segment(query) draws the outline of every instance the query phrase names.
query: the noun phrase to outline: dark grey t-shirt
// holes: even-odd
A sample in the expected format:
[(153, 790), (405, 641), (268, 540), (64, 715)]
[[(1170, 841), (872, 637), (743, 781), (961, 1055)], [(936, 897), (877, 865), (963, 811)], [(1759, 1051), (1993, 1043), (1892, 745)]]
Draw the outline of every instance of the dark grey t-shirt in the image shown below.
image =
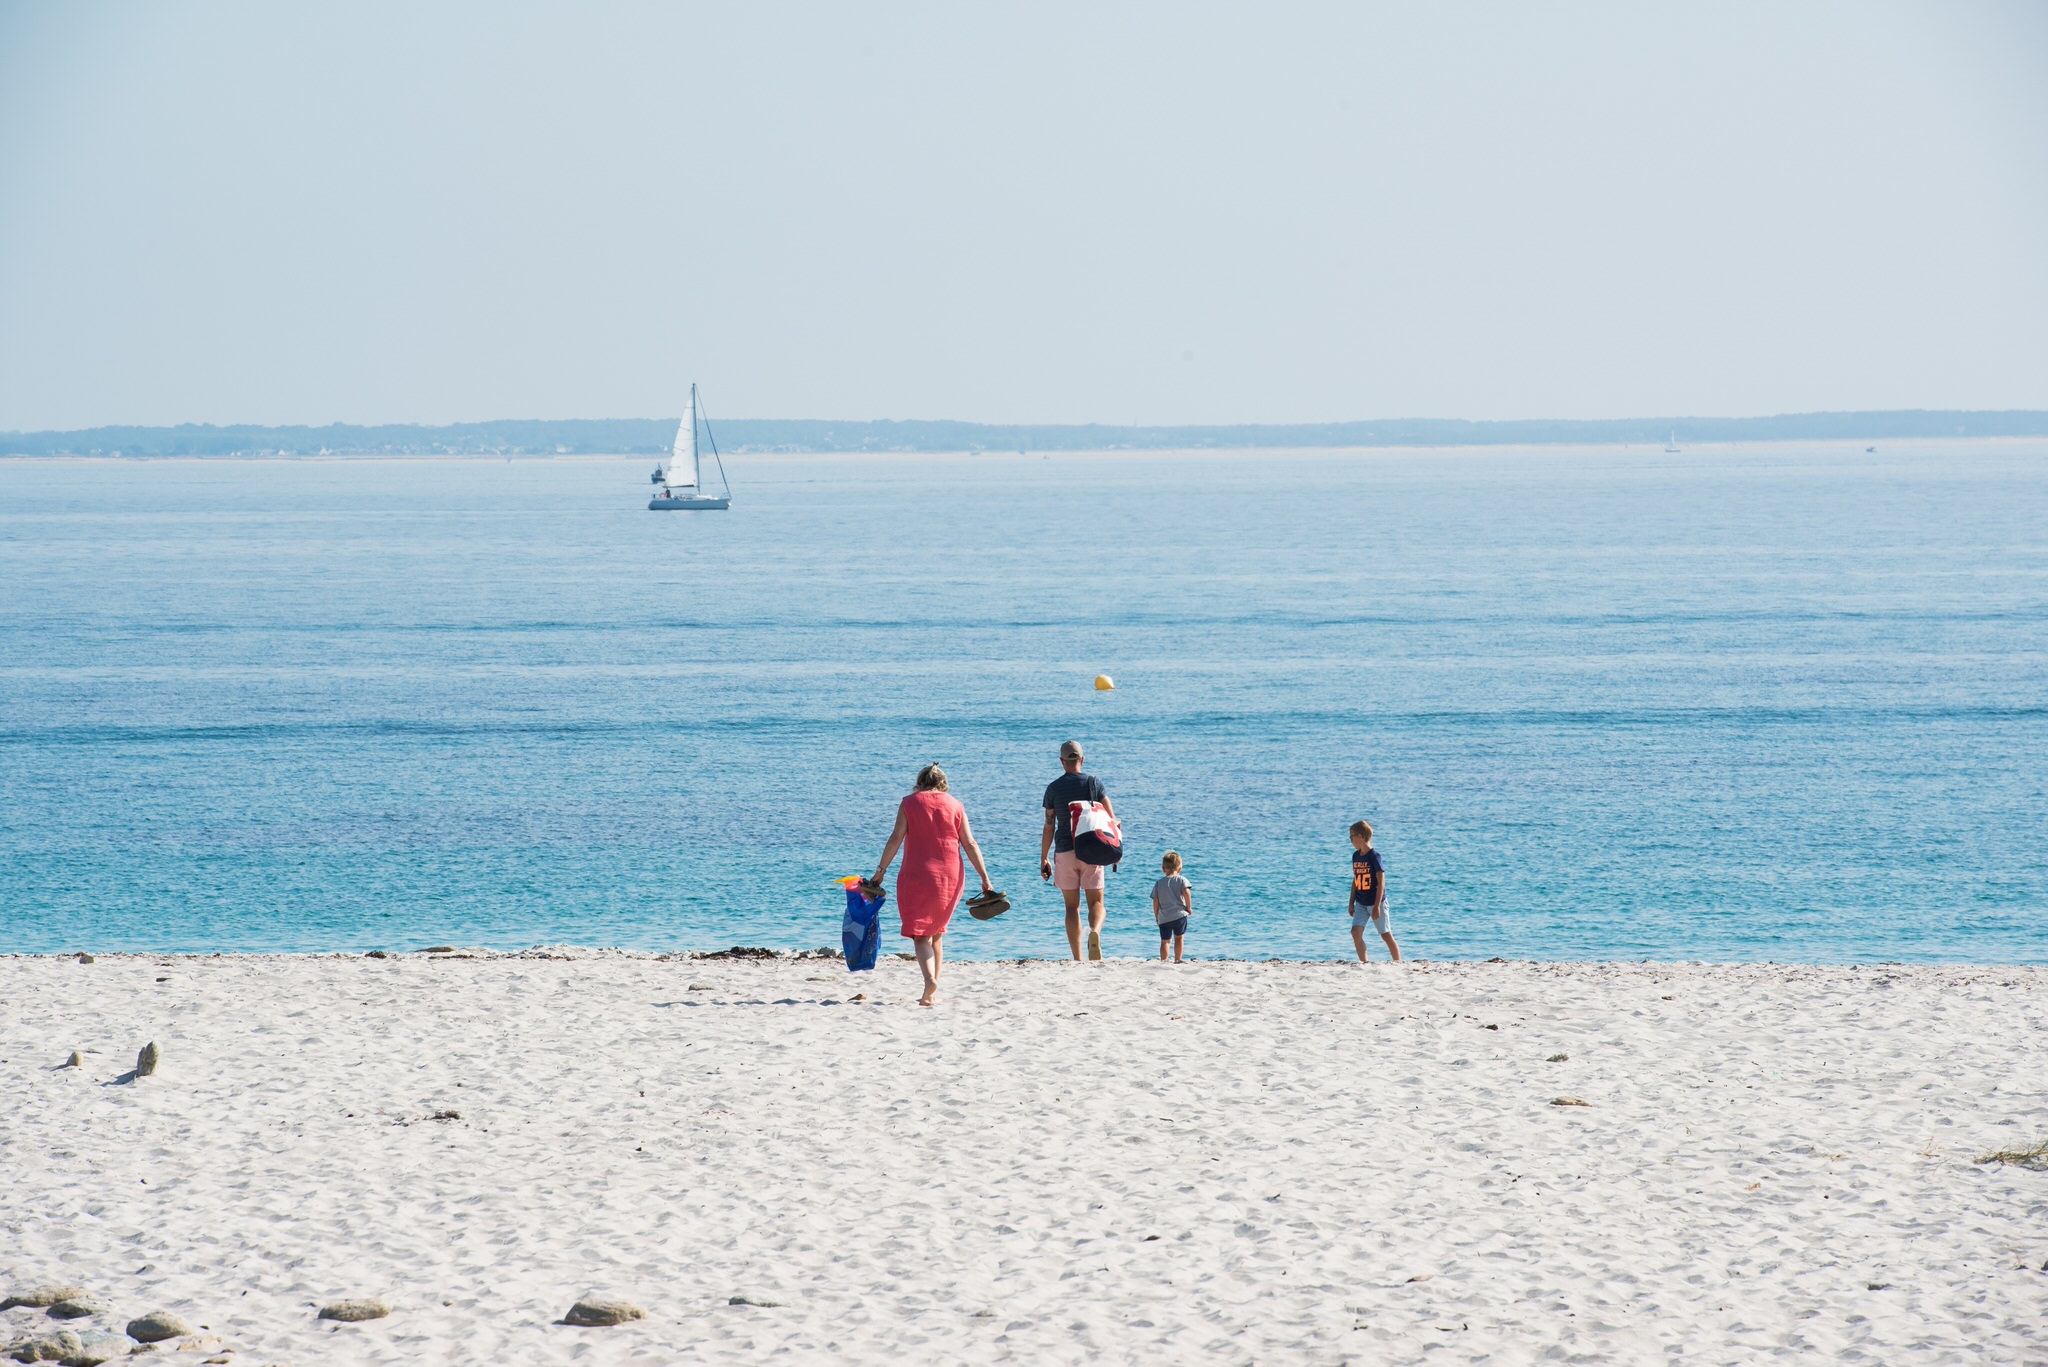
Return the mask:
[(1072, 851), (1073, 843), (1069, 803), (1077, 801), (1103, 802), (1107, 800), (1103, 786), (1094, 776), (1085, 772), (1063, 773), (1049, 784), (1045, 792), (1043, 806), (1054, 814), (1054, 853)]

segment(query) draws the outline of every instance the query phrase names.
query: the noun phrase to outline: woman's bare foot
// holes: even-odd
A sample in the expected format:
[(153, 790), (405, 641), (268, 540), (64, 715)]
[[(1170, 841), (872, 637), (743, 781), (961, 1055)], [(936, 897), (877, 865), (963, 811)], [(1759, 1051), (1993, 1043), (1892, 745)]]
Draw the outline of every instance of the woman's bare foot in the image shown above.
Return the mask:
[(923, 1007), (931, 1007), (934, 1002), (936, 987), (925, 990), (927, 991), (921, 996), (917, 1004)]

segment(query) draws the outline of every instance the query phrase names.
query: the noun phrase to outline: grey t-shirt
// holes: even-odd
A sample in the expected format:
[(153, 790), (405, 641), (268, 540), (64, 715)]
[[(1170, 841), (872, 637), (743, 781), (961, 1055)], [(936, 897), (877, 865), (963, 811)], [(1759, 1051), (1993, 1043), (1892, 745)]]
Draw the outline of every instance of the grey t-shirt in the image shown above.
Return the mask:
[(1152, 892), (1156, 921), (1161, 924), (1177, 919), (1188, 913), (1181, 896), (1183, 890), (1191, 890), (1191, 885), (1180, 873), (1162, 876), (1155, 884)]

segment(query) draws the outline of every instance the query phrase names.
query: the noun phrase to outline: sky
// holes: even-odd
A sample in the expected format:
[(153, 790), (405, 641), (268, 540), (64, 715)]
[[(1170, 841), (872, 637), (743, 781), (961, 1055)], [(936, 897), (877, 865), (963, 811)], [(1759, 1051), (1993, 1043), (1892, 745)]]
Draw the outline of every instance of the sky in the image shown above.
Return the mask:
[(674, 416), (694, 379), (712, 416), (1173, 424), (1396, 418), (1580, 418), (1904, 408), (2048, 408), (2048, 3), (1202, 4), (530, 4), (0, 3), (0, 430), (127, 423), (305, 423)]

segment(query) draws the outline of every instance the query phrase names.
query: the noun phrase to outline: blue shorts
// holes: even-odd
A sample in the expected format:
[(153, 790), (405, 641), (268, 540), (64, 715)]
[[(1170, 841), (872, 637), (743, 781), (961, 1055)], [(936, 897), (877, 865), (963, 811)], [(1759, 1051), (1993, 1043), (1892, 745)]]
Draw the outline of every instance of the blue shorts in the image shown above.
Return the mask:
[(1373, 927), (1382, 935), (1390, 935), (1390, 922), (1384, 900), (1376, 910), (1372, 905), (1353, 901), (1350, 906), (1352, 928), (1360, 932)]
[(1183, 936), (1187, 928), (1188, 917), (1184, 915), (1168, 921), (1160, 922), (1158, 927), (1162, 944)]

